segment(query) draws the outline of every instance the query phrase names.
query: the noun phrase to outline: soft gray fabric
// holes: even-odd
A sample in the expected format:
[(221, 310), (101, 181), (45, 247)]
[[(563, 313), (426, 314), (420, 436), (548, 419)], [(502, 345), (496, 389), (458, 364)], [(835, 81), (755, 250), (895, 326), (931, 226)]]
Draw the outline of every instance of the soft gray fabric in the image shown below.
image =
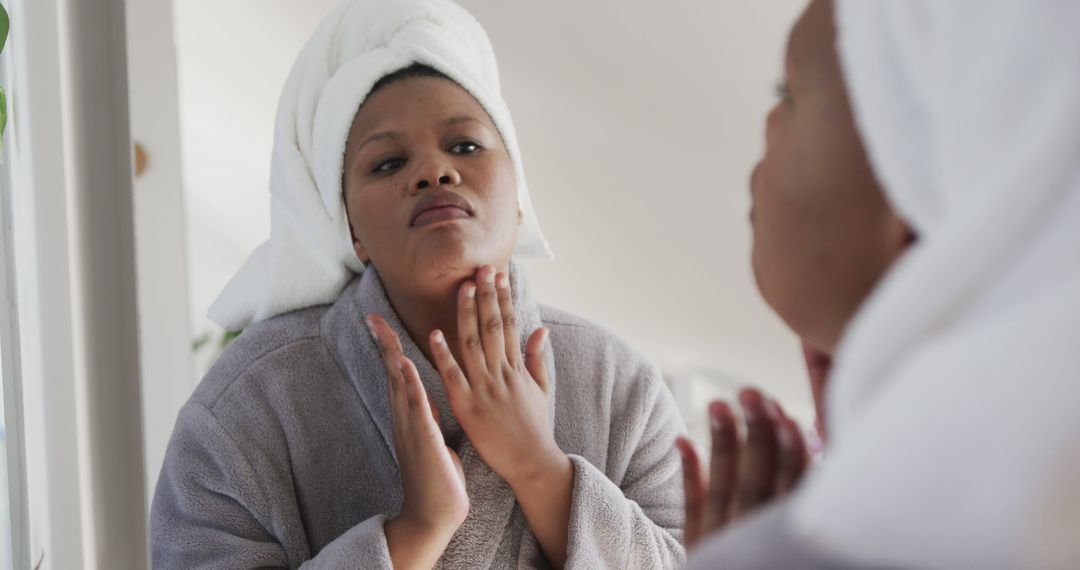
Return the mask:
[[(377, 347), (361, 321), (367, 313), (381, 313), (397, 331), (442, 414), (448, 443), (457, 449), (464, 465), (471, 502), (470, 514), (446, 550), (439, 568), (547, 568), (547, 563), (508, 485), (480, 459), (454, 420), (436, 371), (410, 338), (391, 309), (376, 272), (368, 271), (353, 281), (335, 304), (292, 312), (251, 327), (226, 350), (180, 413), (156, 491), (150, 518), (154, 568), (391, 568), (382, 523), (399, 512), (403, 493), (393, 450), (385, 371)], [(556, 441), (574, 462), (575, 473), (567, 568), (673, 568), (683, 565), (681, 474), (673, 440), (685, 428), (657, 369), (610, 334), (576, 317), (533, 303), (516, 269), (512, 275), (522, 340), (541, 325), (550, 329), (549, 366), (552, 378)]]
[(853, 564), (826, 554), (792, 532), (789, 520), (791, 508), (789, 500), (776, 501), (710, 538), (691, 552), (688, 566), (690, 570), (875, 570), (870, 567)]

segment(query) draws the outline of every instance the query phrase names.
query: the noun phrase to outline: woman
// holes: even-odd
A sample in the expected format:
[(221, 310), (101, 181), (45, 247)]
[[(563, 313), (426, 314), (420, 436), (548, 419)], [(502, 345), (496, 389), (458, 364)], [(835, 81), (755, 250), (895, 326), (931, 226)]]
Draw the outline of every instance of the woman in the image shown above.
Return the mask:
[[(874, 176), (855, 126), (832, 41), (831, 8), (827, 2), (813, 1), (792, 30), (785, 59), (785, 78), (778, 89), (778, 100), (766, 119), (766, 151), (751, 178), (753, 242), (752, 263), (760, 292), (771, 307), (802, 340), (822, 436), (826, 433), (823, 392), (832, 358), (848, 322), (888, 268), (914, 242), (914, 233), (889, 203)], [(710, 463), (710, 480), (707, 484), (692, 446), (682, 439), (679, 448), (683, 455), (687, 512), (686, 543), (691, 547), (704, 535), (794, 489), (808, 463), (798, 428), (777, 409), (767, 410), (753, 391), (740, 395), (747, 435), (741, 449), (735, 417), (724, 402), (715, 402), (710, 407), (713, 443)]]
[[(1080, 86), (1080, 37), (1075, 32), (1078, 3), (1052, 0), (1023, 2), (877, 0), (813, 0), (791, 33), (784, 98), (769, 117), (766, 158), (755, 177), (755, 261), (762, 292), (797, 331), (837, 355), (826, 394), (831, 453), (794, 494), (730, 528), (695, 552), (693, 568), (1074, 568), (1079, 557), (1080, 499), (1074, 484), (1080, 477), (1080, 425), (1074, 404), (1080, 400), (1080, 362), (1075, 331), (1080, 330)], [(844, 302), (784, 303), (784, 274), (764, 270), (767, 253), (778, 252), (811, 295), (831, 290), (852, 292)], [(799, 259), (804, 250), (787, 240), (798, 239), (812, 248), (847, 233), (847, 247), (836, 241), (827, 251), (866, 250), (867, 265), (825, 254)], [(848, 217), (851, 224), (820, 223)]]
[(530, 208), (513, 128), (499, 93), (498, 76), (488, 40), (473, 18), (448, 0), (363, 0), (345, 3), (327, 18), (301, 55), (282, 97), (274, 154), (272, 236), (233, 280), (211, 311), (220, 323), (245, 330), (214, 366), (180, 414), (156, 491), (152, 515), (153, 565), (163, 568), (339, 568), (674, 567), (683, 563), (678, 459), (670, 444), (683, 427), (658, 371), (625, 345), (589, 323), (534, 302), (512, 255), (547, 252)]

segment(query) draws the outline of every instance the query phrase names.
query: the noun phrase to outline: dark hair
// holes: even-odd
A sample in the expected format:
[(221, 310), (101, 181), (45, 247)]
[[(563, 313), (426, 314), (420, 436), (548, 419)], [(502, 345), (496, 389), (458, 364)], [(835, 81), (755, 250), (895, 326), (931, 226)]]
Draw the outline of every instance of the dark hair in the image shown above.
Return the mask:
[(375, 83), (368, 94), (368, 98), (377, 91), (391, 84), (401, 80), (422, 77), (428, 77), (445, 79), (453, 81), (447, 75), (430, 66), (418, 63), (414, 63), (409, 66), (384, 76)]

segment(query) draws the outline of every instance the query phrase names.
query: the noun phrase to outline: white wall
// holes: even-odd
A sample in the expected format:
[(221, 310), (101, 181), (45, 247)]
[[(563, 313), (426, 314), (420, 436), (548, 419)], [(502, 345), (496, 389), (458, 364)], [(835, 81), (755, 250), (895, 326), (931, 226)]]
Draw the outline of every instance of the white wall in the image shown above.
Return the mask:
[(143, 431), (146, 489), (151, 497), (164, 457), (164, 452), (179, 410), (194, 386), (189, 315), (186, 224), (181, 167), (178, 86), (172, 0), (129, 0), (127, 4), (128, 62), (132, 138), (146, 151), (147, 167), (133, 181), (136, 240), (141, 377), (142, 381)]
[[(612, 0), (521, 2), (461, 0), (487, 28), (500, 59), (505, 91), (517, 124), (536, 209), (558, 258), (554, 263), (530, 264), (530, 274), (541, 300), (595, 320), (625, 336), (676, 378), (707, 375), (763, 385), (806, 414), (810, 410), (796, 341), (759, 299), (749, 267), (748, 177), (763, 142), (763, 120), (780, 67), (786, 31), (802, 6), (802, 0), (637, 2)], [(204, 311), (234, 269), (269, 230), (267, 184), (274, 113), (280, 88), (298, 50), (332, 0), (297, 2), (289, 0), (185, 0), (176, 3), (191, 260), (192, 321), (196, 331), (208, 329)]]

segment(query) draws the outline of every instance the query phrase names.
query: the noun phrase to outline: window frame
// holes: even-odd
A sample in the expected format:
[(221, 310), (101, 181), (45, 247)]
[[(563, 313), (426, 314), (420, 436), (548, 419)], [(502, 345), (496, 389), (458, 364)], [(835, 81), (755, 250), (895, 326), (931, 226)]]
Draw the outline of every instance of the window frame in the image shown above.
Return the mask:
[(27, 506), (28, 562), (21, 569), (43, 561), (42, 568), (149, 568), (143, 464), (132, 201), (132, 142), (128, 121), (125, 0), (7, 0), (12, 16), (10, 90), (12, 144), (5, 150), (12, 174), (11, 195), (13, 262), (18, 315), (18, 362), (21, 381)]

